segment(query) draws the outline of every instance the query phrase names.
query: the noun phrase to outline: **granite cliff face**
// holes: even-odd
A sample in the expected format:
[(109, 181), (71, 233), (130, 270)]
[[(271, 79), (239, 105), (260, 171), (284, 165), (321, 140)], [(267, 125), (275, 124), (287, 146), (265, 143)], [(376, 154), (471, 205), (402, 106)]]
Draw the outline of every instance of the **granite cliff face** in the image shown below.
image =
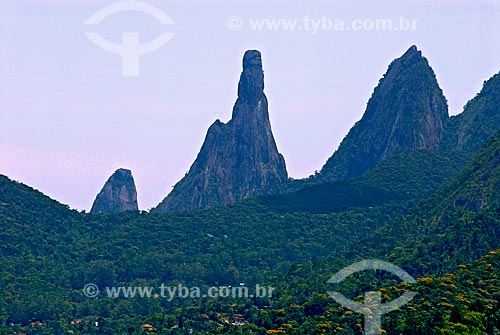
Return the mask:
[(205, 140), (197, 157), (186, 176), (176, 184), (173, 190), (154, 210), (161, 213), (184, 210), (213, 208), (235, 203), (251, 196), (279, 193), (284, 190), (287, 179), (287, 175), (284, 158), (278, 151), (271, 129), (268, 112), (268, 103), (264, 91), (264, 78), (260, 51), (250, 50), (245, 53), (243, 60), (243, 68), (238, 87), (238, 98), (234, 106), (231, 120), (226, 124), (217, 119), (209, 128)]
[(91, 213), (101, 213), (110, 214), (128, 211), (137, 211), (138, 209), (137, 194), (135, 184), (130, 170), (124, 169), (118, 169), (107, 181), (101, 191), (97, 196), (92, 206)]
[(443, 136), (445, 124), (448, 118), (447, 102), (438, 84), (434, 73), (427, 61), (416, 47), (412, 46), (400, 58), (393, 61), (375, 89), (368, 103), (367, 108), (361, 120), (356, 123), (344, 139), (337, 150), (324, 166), (319, 176), (321, 180), (337, 180), (360, 176), (372, 168), (379, 162), (395, 154), (422, 149), (437, 149)]

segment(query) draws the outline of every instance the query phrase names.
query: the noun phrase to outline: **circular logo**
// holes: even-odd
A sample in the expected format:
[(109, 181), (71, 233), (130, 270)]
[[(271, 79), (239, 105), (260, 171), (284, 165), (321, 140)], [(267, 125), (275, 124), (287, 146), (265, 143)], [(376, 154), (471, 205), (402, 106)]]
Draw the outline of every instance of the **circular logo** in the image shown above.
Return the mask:
[(86, 284), (83, 289), (83, 294), (88, 298), (96, 298), (99, 294), (99, 289), (97, 285), (92, 283), (88, 283), (90, 284)]
[(229, 30), (237, 31), (238, 30), (242, 29), (243, 25), (243, 20), (238, 16), (232, 16), (227, 19), (226, 24)]

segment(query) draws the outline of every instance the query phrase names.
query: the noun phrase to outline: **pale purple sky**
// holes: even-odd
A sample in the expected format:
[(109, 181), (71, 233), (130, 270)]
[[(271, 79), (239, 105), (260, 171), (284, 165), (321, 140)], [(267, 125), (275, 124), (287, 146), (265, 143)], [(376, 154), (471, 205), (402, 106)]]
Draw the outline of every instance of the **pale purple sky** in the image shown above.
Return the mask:
[[(428, 59), (449, 102), (451, 115), (461, 112), (463, 105), (479, 91), (484, 81), (500, 70), (500, 1), (271, 1), (145, 1), (167, 14), (176, 24), (163, 26), (151, 16), (137, 12), (116, 13), (95, 26), (84, 25), (85, 21), (100, 9), (117, 1), (99, 0), (0, 0), (0, 173), (25, 183), (74, 208), (88, 210), (107, 178), (119, 167), (131, 169), (137, 185), (140, 209), (148, 209), (158, 204), (189, 168), (201, 146), (207, 129), (215, 119), (229, 120), (236, 97), (243, 53), (248, 49), (259, 49), (262, 53), (271, 122), (279, 150), (285, 157), (289, 175), (296, 178), (305, 177), (320, 169), (353, 124), (361, 117), (371, 93), (391, 61), (415, 43)], [(140, 57), (140, 72), (138, 77), (122, 77), (121, 58), (98, 47), (85, 36), (85, 32), (97, 32), (107, 39), (120, 44), (122, 32), (138, 32), (142, 42), (153, 40), (164, 31), (176, 33), (162, 48)], [(418, 20), (415, 31), (331, 31), (326, 23), (314, 33), (303, 24), (306, 18), (320, 22), (343, 20), (348, 25), (354, 20), (401, 19)], [(295, 30), (252, 30), (253, 19), (298, 20)], [(228, 18), (238, 16), (243, 26), (238, 30), (228, 29)]]

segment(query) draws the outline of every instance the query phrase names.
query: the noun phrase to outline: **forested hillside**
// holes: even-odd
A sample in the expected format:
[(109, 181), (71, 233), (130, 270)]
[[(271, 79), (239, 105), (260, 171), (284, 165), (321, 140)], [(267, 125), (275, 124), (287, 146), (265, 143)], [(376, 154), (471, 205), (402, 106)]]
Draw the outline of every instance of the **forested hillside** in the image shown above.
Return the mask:
[[(385, 174), (386, 169), (376, 169), (359, 179), (356, 185), (390, 191), (404, 190), (404, 180), (415, 197), (393, 198), (368, 205), (360, 203), (315, 213), (294, 208), (276, 208), (276, 198), (258, 198), (224, 208), (164, 215), (141, 212), (126, 212), (114, 215), (77, 213), (30, 188), (4, 177), (0, 179), (0, 219), (4, 228), (1, 232), (2, 245), (0, 314), (3, 334), (11, 334), (15, 331), (30, 334), (141, 334), (146, 333), (169, 334), (200, 333), (223, 334), (253, 333), (258, 334), (362, 334), (362, 316), (344, 309), (327, 295), (329, 277), (343, 267), (361, 259), (380, 258), (394, 262), (419, 279), (415, 285), (398, 285), (397, 279), (368, 272), (355, 277), (340, 288), (352, 298), (371, 288), (385, 287), (384, 299), (394, 298), (407, 289), (419, 292), (415, 300), (397, 312), (384, 316), (384, 329), (389, 334), (491, 334), (496, 331), (498, 306), (494, 297), (499, 294), (495, 278), (499, 269), (495, 250), (474, 264), (475, 259), (500, 246), (496, 238), (499, 234), (497, 188), (499, 134), (486, 144), (458, 176), (447, 182), (445, 175), (420, 185), (423, 175), (412, 175), (411, 169)], [(103, 288), (115, 286), (158, 287), (164, 285), (208, 288), (214, 286), (262, 285), (276, 288), (272, 297), (226, 298), (114, 298), (106, 296)], [(406, 164), (433, 162), (458, 169), (460, 163), (452, 158), (422, 152), (403, 157)], [(102, 289), (99, 298), (87, 298), (82, 290), (87, 283), (95, 284)], [(422, 201), (423, 196), (444, 182), (444, 186)], [(353, 199), (352, 188), (344, 188), (347, 199)], [(315, 195), (310, 200), (311, 209), (319, 197)], [(385, 166), (396, 164), (396, 159), (384, 162)]]

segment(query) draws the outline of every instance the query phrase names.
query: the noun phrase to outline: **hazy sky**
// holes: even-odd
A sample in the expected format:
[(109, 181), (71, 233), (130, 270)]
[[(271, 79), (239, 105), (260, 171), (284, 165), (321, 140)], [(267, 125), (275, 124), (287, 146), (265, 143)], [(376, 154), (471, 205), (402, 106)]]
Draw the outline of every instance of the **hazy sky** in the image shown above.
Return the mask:
[[(236, 97), (243, 53), (248, 49), (259, 49), (262, 53), (265, 76), (265, 88), (274, 135), (280, 151), (285, 157), (289, 175), (296, 178), (305, 177), (320, 169), (354, 123), (361, 117), (371, 93), (391, 61), (415, 43), (428, 59), (449, 102), (451, 114), (462, 112), (462, 106), (480, 90), (483, 81), (500, 71), (500, 1), (286, 1), (144, 1), (165, 13), (174, 23), (165, 25), (146, 13), (131, 11), (118, 12), (96, 25), (84, 24), (90, 17), (102, 8), (119, 1), (75, 0), (0, 0), (0, 173), (25, 183), (74, 208), (88, 210), (107, 178), (119, 167), (130, 168), (136, 181), (140, 209), (148, 209), (158, 204), (189, 168), (200, 148), (208, 128), (215, 119), (229, 120)], [(153, 52), (139, 57), (139, 76), (122, 76), (122, 58), (97, 46), (86, 37), (85, 32), (95, 32), (113, 43), (121, 44), (123, 33), (138, 32), (139, 43), (149, 42), (165, 32), (176, 33), (165, 45)], [(380, 19), (390, 19), (397, 28), (402, 20), (418, 20), (414, 30), (382, 31), (370, 30), (370, 25)], [(366, 24), (362, 30), (338, 29), (341, 21), (349, 28), (354, 20)], [(275, 20), (275, 30), (256, 20)]]

